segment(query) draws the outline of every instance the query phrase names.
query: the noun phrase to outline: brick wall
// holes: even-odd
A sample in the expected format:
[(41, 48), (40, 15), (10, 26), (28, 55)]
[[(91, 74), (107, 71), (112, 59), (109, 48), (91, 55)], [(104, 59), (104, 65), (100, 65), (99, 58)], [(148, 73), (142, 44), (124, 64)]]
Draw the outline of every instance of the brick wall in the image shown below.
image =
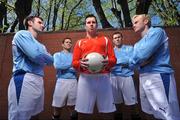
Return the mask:
[[(8, 108), (7, 101), (7, 92), (9, 81), (11, 77), (12, 65), (12, 59), (11, 44), (12, 38), (14, 34), (0, 34), (0, 120), (3, 120), (7, 119), (7, 112)], [(74, 43), (79, 39), (84, 37), (85, 35), (85, 31), (83, 30), (79, 30), (81, 31), (67, 31), (47, 32), (41, 33), (39, 36), (39, 40), (46, 46), (49, 52), (53, 54), (54, 53), (61, 50), (61, 43), (62, 39), (66, 37), (70, 37), (73, 39), (73, 43)], [(179, 99), (180, 101), (180, 61), (179, 63), (180, 57), (180, 40), (179, 42), (180, 34), (180, 27), (168, 27), (164, 29), (167, 31), (167, 32), (170, 39), (169, 44), (170, 42), (170, 46), (171, 58), (172, 64), (175, 70), (175, 76), (177, 84), (177, 91)], [(49, 120), (51, 116), (52, 109), (51, 106), (52, 97), (55, 84), (55, 71), (53, 67), (46, 67), (45, 70), (45, 78), (44, 76), (45, 82), (45, 107), (44, 111), (40, 114), (39, 119), (43, 120), (47, 119)], [(124, 43), (127, 44), (134, 44), (139, 38), (139, 36), (135, 34), (132, 30), (133, 29), (113, 29), (99, 30), (99, 32), (104, 34), (110, 38), (111, 38), (113, 32), (118, 31), (122, 32), (124, 36)], [(94, 118), (97, 118), (96, 114), (94, 114)]]

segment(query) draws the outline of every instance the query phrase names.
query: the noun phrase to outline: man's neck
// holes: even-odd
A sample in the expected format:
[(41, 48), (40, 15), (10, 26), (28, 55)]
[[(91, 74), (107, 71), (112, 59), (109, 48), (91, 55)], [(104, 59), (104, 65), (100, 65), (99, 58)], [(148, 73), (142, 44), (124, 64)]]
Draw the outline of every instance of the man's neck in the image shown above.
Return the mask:
[(148, 32), (149, 28), (147, 25), (141, 33), (141, 37), (142, 37)]
[(115, 46), (115, 48), (120, 49), (122, 47), (122, 43), (121, 45)]
[(63, 49), (63, 52), (68, 53), (71, 51), (67, 49)]
[(98, 35), (96, 32), (92, 33), (87, 32), (86, 37), (91, 39), (92, 38), (96, 38)]
[(29, 33), (30, 31), (31, 33), (35, 39), (36, 37), (37, 39), (38, 33), (31, 29), (28, 29)]

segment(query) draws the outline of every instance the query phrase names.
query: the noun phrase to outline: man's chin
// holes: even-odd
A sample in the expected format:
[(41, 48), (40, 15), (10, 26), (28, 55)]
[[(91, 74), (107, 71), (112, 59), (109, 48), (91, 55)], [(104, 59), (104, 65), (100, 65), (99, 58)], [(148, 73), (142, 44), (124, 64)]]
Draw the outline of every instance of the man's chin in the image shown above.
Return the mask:
[(43, 30), (38, 30), (37, 33), (39, 33), (43, 32)]
[(134, 32), (137, 33), (139, 32), (139, 30), (135, 29), (134, 28)]

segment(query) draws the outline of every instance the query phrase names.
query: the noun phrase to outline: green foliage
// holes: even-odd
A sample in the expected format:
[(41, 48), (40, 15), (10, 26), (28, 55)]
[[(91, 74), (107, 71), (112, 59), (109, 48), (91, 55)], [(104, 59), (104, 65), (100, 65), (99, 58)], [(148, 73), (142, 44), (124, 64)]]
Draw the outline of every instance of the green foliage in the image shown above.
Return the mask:
[(180, 25), (180, 16), (177, 6), (178, 8), (178, 1), (162, 0), (154, 0), (152, 4), (152, 8), (156, 11), (156, 15), (157, 15), (161, 18), (164, 25), (165, 26), (175, 26)]
[[(37, 13), (37, 9), (39, 9), (40, 16), (43, 18), (47, 26), (48, 16), (50, 12), (49, 22), (48, 27), (49, 27), (48, 31), (52, 31), (53, 30), (53, 26), (54, 6), (55, 1), (56, 3), (60, 2), (60, 6), (58, 8), (57, 19), (55, 25), (55, 30), (71, 30), (84, 29), (84, 19), (87, 14), (92, 13), (96, 15), (96, 11), (95, 11), (91, 0), (82, 0), (77, 6), (77, 4), (80, 0), (41, 0), (40, 6), (38, 3), (38, 0), (33, 0), (32, 9), (31, 15), (36, 15)], [(169, 26), (180, 25), (180, 21), (178, 5), (178, 0), (152, 0), (152, 3), (150, 8), (149, 11), (150, 16), (152, 17), (156, 16), (160, 18), (157, 22), (156, 20), (156, 25), (162, 25)], [(112, 26), (117, 28), (121, 27), (120, 23), (118, 23), (118, 20), (111, 10), (112, 6), (112, 1), (110, 0), (101, 0), (101, 5), (107, 19)], [(12, 25), (16, 18), (17, 17), (14, 11), (14, 5), (16, 1), (17, 0), (7, 0), (7, 1), (6, 5), (7, 9), (7, 21), (9, 25)], [(128, 0), (128, 3), (131, 17), (135, 14), (136, 10), (136, 6), (137, 0)], [(116, 3), (117, 9), (118, 11), (122, 11), (120, 5)], [(3, 25), (0, 29), (2, 31), (7, 27), (12, 27), (10, 26)], [(5, 2), (6, 0), (0, 0), (0, 3)], [(124, 22), (123, 14), (121, 17), (123, 21)], [(52, 3), (52, 6), (50, 6), (50, 3)], [(99, 25), (101, 25), (99, 21), (98, 19)], [(17, 31), (17, 26), (16, 29)]]
[(2, 25), (4, 26), (0, 27), (0, 30), (3, 34), (4, 32), (7, 28), (9, 26), (5, 25)]
[[(61, 3), (59, 9), (58, 7), (58, 12), (56, 24), (56, 30), (66, 30), (81, 29), (83, 28), (83, 24), (84, 20), (83, 16), (84, 16), (89, 13), (88, 6), (88, 1), (84, 0), (74, 9), (73, 10), (74, 6), (81, 0), (67, 0), (67, 2), (65, 6), (64, 0), (59, 0), (60, 2)], [(41, 16), (45, 20), (45, 24), (48, 18), (48, 14), (50, 9), (50, 0), (45, 0), (46, 2), (41, 3)], [(53, 11), (54, 7), (54, 0), (53, 1), (53, 2), (51, 10), (50, 24), (50, 28), (53, 28), (52, 27), (53, 15), (54, 15)], [(32, 13), (35, 14), (37, 5), (37, 2), (33, 2), (33, 9)], [(62, 19), (62, 17), (63, 12), (64, 12), (64, 16)], [(62, 21), (64, 21), (63, 25), (62, 26)], [(68, 20), (70, 16), (70, 20), (68, 22)], [(36, 1), (38, 0), (34, 0)], [(49, 29), (51, 30), (53, 29)], [(64, 8), (64, 11), (63, 10)]]

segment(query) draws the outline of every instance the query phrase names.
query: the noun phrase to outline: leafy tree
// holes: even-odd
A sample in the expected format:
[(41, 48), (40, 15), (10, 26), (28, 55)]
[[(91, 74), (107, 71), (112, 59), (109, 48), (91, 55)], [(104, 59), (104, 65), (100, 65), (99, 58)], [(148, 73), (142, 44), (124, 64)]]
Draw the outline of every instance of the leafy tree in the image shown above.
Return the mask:
[[(44, 19), (46, 27), (45, 29), (46, 31), (69, 30), (75, 30), (84, 28), (84, 18), (87, 14), (92, 13), (98, 16), (98, 20), (99, 24), (102, 28), (106, 28), (119, 27), (117, 28), (132, 27), (131, 18), (134, 14), (148, 13), (152, 17), (156, 16), (160, 19), (158, 19), (158, 25), (164, 25), (168, 26), (169, 25), (173, 26), (176, 25), (180, 25), (180, 15), (178, 7), (179, 3), (179, 0), (0, 0), (0, 32), (4, 32), (8, 31), (13, 32), (16, 30), (24, 29), (23, 22), (24, 18), (29, 15), (40, 15)], [(19, 25), (19, 28), (16, 26)]]
[[(6, 3), (7, 5), (7, 0), (3, 0), (5, 1), (0, 1), (0, 33), (6, 32), (7, 29), (9, 25), (7, 22), (7, 8)], [(4, 22), (4, 23), (3, 24), (3, 22)]]
[(130, 12), (129, 11), (128, 4), (127, 0), (117, 0), (117, 3), (121, 5), (122, 11), (124, 17), (125, 23), (125, 27), (129, 27), (132, 26), (131, 21)]
[[(66, 5), (67, 0), (54, 0), (54, 12), (53, 17), (52, 28), (54, 32), (56, 28), (56, 23), (58, 15), (58, 11), (61, 4), (62, 3), (64, 2), (63, 11), (64, 9), (65, 4)], [(62, 15), (63, 15), (63, 14), (62, 13)]]
[(152, 3), (152, 7), (154, 8), (156, 12), (160, 17), (164, 23), (165, 26), (171, 25), (170, 26), (180, 25), (180, 12), (178, 11), (178, 7), (179, 1), (177, 0), (153, 0), (154, 2)]
[(93, 4), (94, 7), (99, 18), (102, 25), (102, 28), (112, 28), (112, 27), (106, 18), (103, 10), (101, 6), (101, 1), (99, 0), (92, 0)]

